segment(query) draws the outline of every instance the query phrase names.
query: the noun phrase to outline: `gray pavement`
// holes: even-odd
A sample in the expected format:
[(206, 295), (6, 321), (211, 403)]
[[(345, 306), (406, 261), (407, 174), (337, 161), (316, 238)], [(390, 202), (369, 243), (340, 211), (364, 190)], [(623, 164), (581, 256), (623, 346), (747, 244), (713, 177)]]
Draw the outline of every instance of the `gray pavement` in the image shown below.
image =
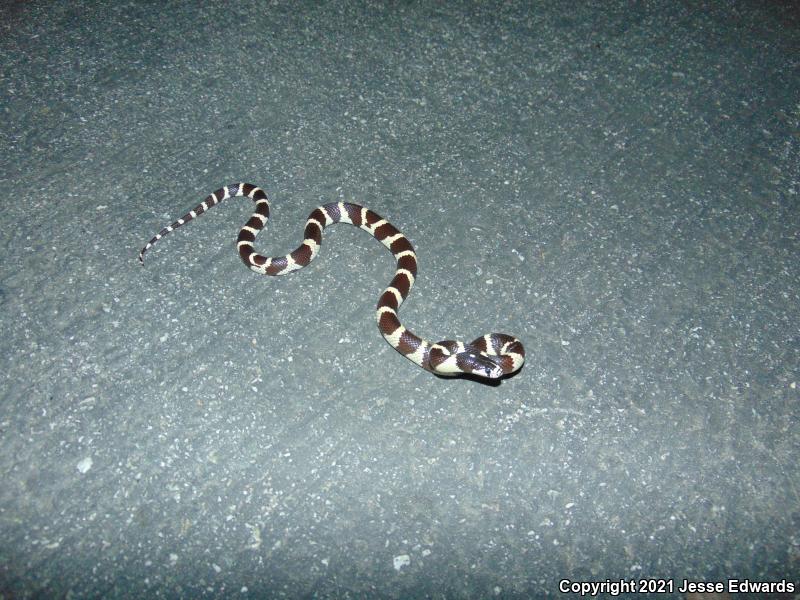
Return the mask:
[[(254, 2), (33, 2), (7, 2), (0, 7), (0, 181), (5, 192), (0, 213), (0, 372), (0, 598), (521, 598), (556, 596), (568, 582), (607, 582), (654, 580), (666, 597), (679, 597), (683, 580), (797, 584), (800, 570), (799, 369), (800, 19), (791, 2), (314, 3)], [(219, 186), (238, 181), (260, 184), (271, 196), (274, 216), (256, 246), (267, 254), (283, 254), (298, 245), (305, 218), (316, 205), (340, 199), (362, 203), (389, 219), (415, 243), (420, 265), (418, 282), (399, 315), (406, 326), (433, 341), (503, 331), (523, 339), (529, 358), (522, 372), (496, 386), (433, 377), (404, 359), (380, 338), (372, 311), (395, 268), (390, 253), (364, 233), (343, 225), (327, 230), (319, 259), (284, 279), (261, 277), (240, 264), (233, 240), (252, 209), (247, 199), (230, 200), (158, 244), (142, 269), (135, 257), (148, 238)]]

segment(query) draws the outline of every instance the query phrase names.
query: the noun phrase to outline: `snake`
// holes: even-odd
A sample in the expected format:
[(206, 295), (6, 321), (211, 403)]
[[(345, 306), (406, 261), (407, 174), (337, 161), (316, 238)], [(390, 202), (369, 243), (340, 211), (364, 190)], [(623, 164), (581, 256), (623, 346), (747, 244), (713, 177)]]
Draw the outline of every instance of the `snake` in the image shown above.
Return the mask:
[(235, 197), (248, 197), (255, 203), (255, 210), (237, 235), (237, 246), (240, 259), (254, 272), (272, 276), (284, 275), (307, 266), (318, 254), (322, 240), (322, 232), (327, 226), (337, 223), (347, 223), (364, 230), (388, 248), (396, 260), (396, 271), (393, 278), (378, 300), (376, 311), (377, 324), (382, 337), (399, 353), (426, 371), (445, 377), (462, 375), (492, 380), (512, 374), (521, 368), (525, 359), (525, 351), (522, 343), (514, 336), (501, 333), (485, 334), (468, 343), (452, 340), (446, 340), (433, 343), (418, 336), (401, 324), (398, 315), (398, 310), (411, 291), (417, 276), (417, 257), (411, 242), (393, 225), (370, 209), (348, 202), (333, 202), (318, 207), (309, 215), (304, 228), (303, 241), (295, 250), (283, 256), (265, 257), (254, 250), (255, 238), (268, 222), (270, 214), (270, 204), (266, 193), (259, 187), (246, 183), (236, 183), (221, 188), (208, 195), (199, 205), (152, 237), (139, 253), (139, 261), (143, 266), (145, 253), (163, 237), (192, 220), (224, 200)]

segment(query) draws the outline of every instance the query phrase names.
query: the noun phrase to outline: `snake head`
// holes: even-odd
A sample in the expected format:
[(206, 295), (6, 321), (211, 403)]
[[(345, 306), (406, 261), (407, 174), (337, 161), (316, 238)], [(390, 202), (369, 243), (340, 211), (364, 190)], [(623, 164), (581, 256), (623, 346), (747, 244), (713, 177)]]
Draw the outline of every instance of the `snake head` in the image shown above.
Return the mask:
[(491, 379), (497, 379), (504, 375), (501, 365), (501, 357), (488, 355), (474, 350), (468, 349), (458, 355), (457, 360), (458, 364), (465, 368), (465, 372), (471, 373), (474, 375)]
[(451, 340), (441, 341), (432, 345), (428, 357), (428, 361), (424, 368), (443, 376), (466, 374), (477, 377), (495, 380), (518, 370), (524, 362), (525, 351), (520, 341), (510, 335), (493, 333), (482, 336), (468, 344)]

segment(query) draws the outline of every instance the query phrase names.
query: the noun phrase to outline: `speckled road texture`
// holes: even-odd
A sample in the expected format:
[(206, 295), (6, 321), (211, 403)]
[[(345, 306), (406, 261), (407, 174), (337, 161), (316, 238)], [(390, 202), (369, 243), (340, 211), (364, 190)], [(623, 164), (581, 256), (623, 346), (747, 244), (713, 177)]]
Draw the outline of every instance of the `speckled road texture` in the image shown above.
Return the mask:
[[(800, 565), (800, 371), (800, 80), (798, 12), (791, 2), (386, 3), (145, 2), (5, 2), (0, 9), (0, 182), (5, 193), (0, 207), (2, 351), (0, 355), (0, 598), (524, 598), (559, 595), (560, 583), (666, 579), (675, 598), (682, 581), (797, 582)], [(233, 241), (253, 208), (244, 198), (228, 202), (162, 241), (141, 268), (136, 253), (152, 235), (222, 184), (251, 181), (271, 194), (273, 216), (256, 249), (282, 255), (298, 245), (306, 215), (325, 201), (357, 201), (389, 219), (415, 243), (420, 277), (399, 317), (428, 339), (469, 339), (488, 331), (505, 331), (523, 339), (529, 358), (522, 372), (496, 386), (434, 377), (409, 363), (380, 338), (373, 306), (395, 270), (384, 247), (352, 226), (330, 228), (316, 262), (283, 279), (257, 276), (240, 263)]]

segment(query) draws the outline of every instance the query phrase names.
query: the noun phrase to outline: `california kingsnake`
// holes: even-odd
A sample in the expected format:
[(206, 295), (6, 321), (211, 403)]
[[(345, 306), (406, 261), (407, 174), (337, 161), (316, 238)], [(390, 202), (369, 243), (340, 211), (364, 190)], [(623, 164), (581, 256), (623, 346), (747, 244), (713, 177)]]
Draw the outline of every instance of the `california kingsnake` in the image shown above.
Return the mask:
[(399, 322), (397, 312), (413, 286), (417, 271), (416, 255), (410, 241), (390, 223), (369, 209), (350, 203), (330, 203), (315, 209), (306, 221), (303, 243), (288, 255), (270, 258), (260, 255), (253, 248), (255, 237), (269, 219), (269, 203), (265, 192), (258, 187), (245, 183), (238, 183), (217, 190), (191, 211), (156, 234), (139, 253), (139, 260), (143, 264), (144, 254), (162, 237), (228, 198), (246, 196), (255, 202), (256, 210), (238, 234), (237, 245), (241, 259), (252, 271), (268, 275), (282, 275), (303, 268), (315, 258), (321, 245), (323, 228), (331, 224), (341, 222), (350, 223), (368, 232), (390, 250), (397, 261), (397, 270), (389, 286), (382, 294), (377, 305), (377, 319), (379, 330), (388, 343), (404, 356), (424, 369), (445, 376), (467, 374), (493, 379), (515, 372), (523, 365), (525, 353), (522, 343), (513, 336), (497, 333), (491, 333), (480, 337), (468, 344), (456, 341), (441, 341), (433, 344), (415, 335)]

